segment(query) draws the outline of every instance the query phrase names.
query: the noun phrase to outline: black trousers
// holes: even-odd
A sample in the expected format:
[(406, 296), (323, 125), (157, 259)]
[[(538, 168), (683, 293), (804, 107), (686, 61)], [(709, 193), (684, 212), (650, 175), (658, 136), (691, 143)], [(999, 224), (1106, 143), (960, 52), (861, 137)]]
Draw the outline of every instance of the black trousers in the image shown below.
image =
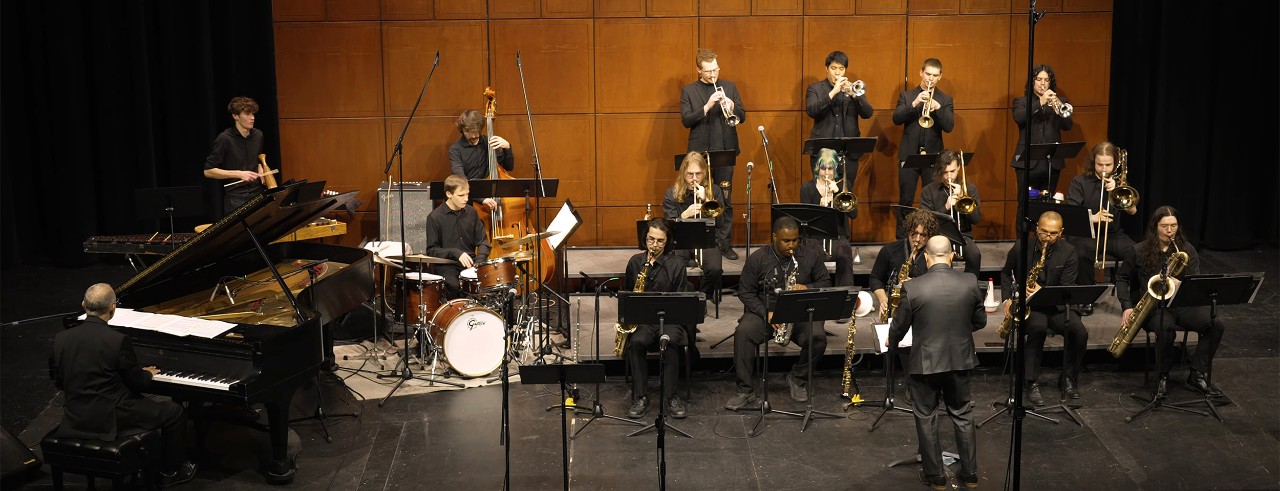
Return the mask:
[[(433, 273), (443, 277), (446, 289), (445, 294), (446, 299), (453, 299), (466, 297), (466, 295), (460, 288), (460, 274), (463, 269), (460, 265), (444, 264), (434, 264), (432, 268)], [(399, 286), (392, 286), (393, 290)]]
[[(754, 388), (754, 369), (758, 346), (763, 342), (772, 342), (775, 330), (756, 314), (745, 313), (735, 329), (734, 344), (734, 357), (738, 392), (748, 392)], [(827, 343), (822, 321), (811, 323), (798, 323), (793, 327), (790, 338), (794, 342), (801, 348), (798, 361), (793, 365), (791, 372), (794, 376), (806, 377), (811, 357), (815, 359), (824, 353)]]
[[(646, 359), (648, 351), (658, 349), (660, 337), (658, 325), (639, 325), (629, 338), (624, 352), (624, 356), (629, 367), (632, 379), (633, 399), (647, 395), (648, 364)], [(676, 390), (680, 364), (680, 351), (678, 347), (687, 345), (687, 339), (684, 328), (679, 325), (663, 325), (663, 332), (671, 337), (667, 351), (660, 361), (663, 365), (663, 389), (662, 400), (667, 401)]]
[(1088, 333), (1077, 315), (1071, 312), (1060, 312), (1031, 309), (1029, 318), (1021, 324), (1028, 334), (1024, 351), (1025, 377), (1026, 381), (1037, 381), (1040, 374), (1044, 344), (1050, 329), (1064, 337), (1063, 374), (1076, 380), (1083, 364), (1083, 357), (1087, 347)]
[(1207, 374), (1211, 373), (1212, 360), (1217, 350), (1224, 332), (1224, 325), (1221, 319), (1211, 319), (1209, 306), (1163, 308), (1163, 317), (1160, 309), (1152, 311), (1143, 324), (1143, 328), (1155, 334), (1160, 364), (1160, 375), (1167, 375), (1171, 369), (1173, 361), (1172, 353), (1178, 330), (1195, 331), (1199, 337), (1198, 343), (1191, 361), (1191, 367), (1199, 372)]
[[(917, 188), (928, 182), (933, 171), (932, 167), (928, 168), (904, 168), (905, 161), (902, 161), (898, 171), (899, 205), (909, 207), (914, 203)], [(907, 209), (899, 208), (896, 211), (897, 220), (895, 238), (901, 239), (907, 236), (904, 223), (906, 217), (911, 211)]]
[(972, 237), (968, 235), (964, 236), (963, 253), (965, 266), (964, 271), (972, 274), (976, 277), (980, 277), (982, 253), (980, 249)]
[[(1013, 169), (1018, 181), (1017, 191), (1023, 193), (1027, 192), (1028, 187), (1032, 187), (1038, 190), (1047, 190), (1044, 186), (1048, 185), (1048, 191), (1051, 196), (1057, 188), (1061, 169), (1053, 169), (1050, 161), (1033, 161), (1030, 167), (1025, 174), (1018, 168)], [(1018, 195), (1014, 194), (1012, 199), (1017, 199)]]
[[(711, 174), (714, 184), (721, 186), (724, 198), (722, 205), (722, 214), (715, 219), (716, 231), (716, 238), (725, 247), (730, 247), (732, 243), (734, 213), (732, 205), (732, 189), (734, 170), (735, 166), (727, 166), (725, 167), (712, 167)], [(720, 184), (725, 182), (729, 182), (728, 187)]]
[[(721, 250), (714, 248), (702, 249), (703, 263), (701, 266), (702, 272), (702, 278), (699, 290), (705, 294), (708, 300), (715, 300), (715, 292), (719, 290), (722, 284), (723, 268), (722, 264), (723, 260)], [(693, 251), (689, 250), (678, 250), (672, 254), (682, 261), (686, 262), (693, 258)]]
[(961, 463), (961, 476), (976, 475), (976, 441), (974, 424), (971, 416), (972, 408), (968, 370), (926, 374), (910, 374), (907, 380), (909, 390), (912, 396), (918, 443), (918, 449), (924, 473), (930, 477), (939, 477), (944, 475), (941, 444), (938, 438), (938, 425), (939, 401), (943, 403), (954, 427), (957, 450)]
[(164, 471), (170, 471), (177, 469), (181, 463), (187, 460), (183, 437), (187, 415), (181, 405), (169, 400), (158, 400), (144, 397), (125, 399), (116, 409), (117, 434), (134, 433), (147, 430), (160, 429), (162, 439), (163, 460)]
[[(1076, 281), (1077, 285), (1095, 285), (1094, 262), (1096, 251), (1096, 239), (1085, 237), (1071, 236), (1066, 239), (1075, 247), (1078, 255), (1078, 275)], [(1117, 261), (1122, 260), (1132, 250), (1135, 245), (1134, 241), (1126, 235), (1112, 230), (1108, 235), (1106, 243), (1106, 256)]]
[(809, 249), (824, 256), (824, 261), (831, 261), (835, 263), (834, 286), (852, 286), (854, 279), (852, 267), (852, 247), (848, 239), (838, 239), (831, 242), (831, 254), (827, 254), (823, 247), (823, 241), (816, 239), (804, 239), (804, 246)]

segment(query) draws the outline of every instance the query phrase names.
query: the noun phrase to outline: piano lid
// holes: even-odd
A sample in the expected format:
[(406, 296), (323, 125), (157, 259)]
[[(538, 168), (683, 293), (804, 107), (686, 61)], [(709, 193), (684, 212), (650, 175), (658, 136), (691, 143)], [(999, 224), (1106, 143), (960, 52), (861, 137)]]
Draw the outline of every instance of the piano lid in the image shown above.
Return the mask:
[(272, 241), (293, 232), (355, 198), (356, 191), (323, 197), (297, 204), (297, 195), (304, 181), (270, 189), (235, 210), (118, 287), (117, 295), (123, 298), (131, 291), (169, 280), (218, 261), (254, 248), (253, 241), (241, 223), (247, 223), (249, 228), (264, 247)]

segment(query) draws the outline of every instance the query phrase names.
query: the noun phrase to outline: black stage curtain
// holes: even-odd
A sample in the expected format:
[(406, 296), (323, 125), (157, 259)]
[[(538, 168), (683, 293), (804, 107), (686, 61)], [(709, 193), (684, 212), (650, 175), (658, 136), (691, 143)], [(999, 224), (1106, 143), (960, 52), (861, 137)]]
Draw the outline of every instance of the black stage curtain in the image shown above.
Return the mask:
[(1280, 15), (1275, 1), (1215, 3), (1120, 0), (1114, 3), (1109, 130), (1111, 141), (1128, 150), (1131, 164), (1130, 182), (1140, 193), (1139, 213), (1126, 228), (1139, 240), (1153, 210), (1167, 203), (1180, 211), (1182, 228), (1192, 242), (1217, 250), (1236, 250), (1264, 243), (1277, 244), (1280, 234), (1280, 160), (1277, 156), (1280, 109), (1276, 71), (1280, 41), (1275, 24)]
[[(4, 266), (31, 264), (82, 265), (93, 261), (95, 256), (81, 252), (81, 244), (88, 236), (138, 233), (169, 229), (167, 223), (137, 220), (134, 190), (153, 187), (206, 186), (205, 196), (219, 196), (201, 173), (214, 137), (233, 123), (225, 107), (233, 96), (256, 98), (261, 108), (255, 125), (264, 132), (268, 162), (279, 162), (271, 8), (270, 1), (245, 0), (157, 1), (132, 0), (86, 1), (1, 2), (4, 59), (0, 158), (3, 163), (0, 226)], [(207, 215), (178, 222), (179, 231), (189, 231), (192, 223), (209, 222)], [(215, 208), (207, 197), (206, 214)]]

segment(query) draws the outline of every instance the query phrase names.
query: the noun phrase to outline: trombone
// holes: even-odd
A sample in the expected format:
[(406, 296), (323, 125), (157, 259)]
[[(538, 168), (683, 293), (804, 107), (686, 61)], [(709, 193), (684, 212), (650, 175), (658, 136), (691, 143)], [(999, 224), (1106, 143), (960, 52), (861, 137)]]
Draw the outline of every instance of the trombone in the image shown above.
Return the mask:
[(934, 82), (928, 82), (928, 88), (929, 94), (924, 104), (924, 109), (922, 110), (922, 114), (918, 121), (919, 125), (924, 128), (931, 128), (934, 124), (934, 119), (930, 116), (931, 110), (931, 105), (933, 101), (934, 87)]
[[(693, 203), (696, 205), (701, 205), (695, 215), (695, 219), (703, 219), (705, 211), (705, 217), (714, 219), (721, 215), (723, 209), (718, 201), (714, 200), (714, 195), (707, 196), (708, 188), (698, 184), (695, 189), (693, 195)], [(701, 249), (695, 249), (694, 253), (695, 261), (700, 269), (703, 264), (703, 254)]]
[(959, 153), (961, 174), (960, 191), (960, 195), (952, 208), (960, 214), (968, 215), (977, 211), (979, 206), (978, 202), (971, 196), (967, 193), (967, 180), (965, 172), (964, 152), (960, 149)]
[(719, 103), (723, 115), (728, 126), (733, 127), (739, 124), (739, 119), (737, 115), (732, 112), (728, 106), (727, 97), (722, 86), (714, 85), (715, 91), (721, 95), (722, 97)]
[(1120, 175), (1115, 188), (1111, 191), (1111, 203), (1114, 207), (1122, 209), (1127, 209), (1134, 206), (1138, 203), (1140, 196), (1136, 189), (1128, 185), (1127, 180), (1128, 165), (1127, 164), (1127, 150), (1121, 149), (1117, 149), (1117, 159), (1118, 171)]

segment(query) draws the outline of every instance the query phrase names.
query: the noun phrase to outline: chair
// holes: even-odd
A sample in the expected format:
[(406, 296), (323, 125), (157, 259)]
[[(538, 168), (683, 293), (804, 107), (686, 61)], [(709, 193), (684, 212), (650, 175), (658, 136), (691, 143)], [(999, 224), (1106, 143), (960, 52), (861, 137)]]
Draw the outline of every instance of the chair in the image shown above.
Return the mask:
[[(690, 344), (678, 347), (683, 361), (680, 365), (680, 373), (677, 377), (683, 376), (683, 380), (681, 384), (684, 388), (684, 399), (687, 403), (691, 394), (690, 388), (691, 372), (691, 363)], [(631, 376), (629, 364), (624, 363), (625, 369), (625, 380), (630, 388)], [(655, 353), (659, 350), (656, 345), (647, 350), (650, 353)], [(689, 343), (695, 342), (691, 333), (689, 334)], [(631, 390), (631, 400), (635, 398), (634, 390)]]
[(56, 427), (43, 438), (41, 445), (45, 462), (49, 465), (55, 490), (63, 490), (63, 473), (81, 474), (88, 477), (88, 489), (95, 490), (95, 477), (112, 479), (113, 489), (122, 489), (125, 477), (133, 477), (135, 485), (140, 477), (144, 488), (153, 488), (151, 471), (161, 458), (161, 436), (159, 430), (147, 430), (137, 433), (119, 435), (115, 441), (57, 436)]

